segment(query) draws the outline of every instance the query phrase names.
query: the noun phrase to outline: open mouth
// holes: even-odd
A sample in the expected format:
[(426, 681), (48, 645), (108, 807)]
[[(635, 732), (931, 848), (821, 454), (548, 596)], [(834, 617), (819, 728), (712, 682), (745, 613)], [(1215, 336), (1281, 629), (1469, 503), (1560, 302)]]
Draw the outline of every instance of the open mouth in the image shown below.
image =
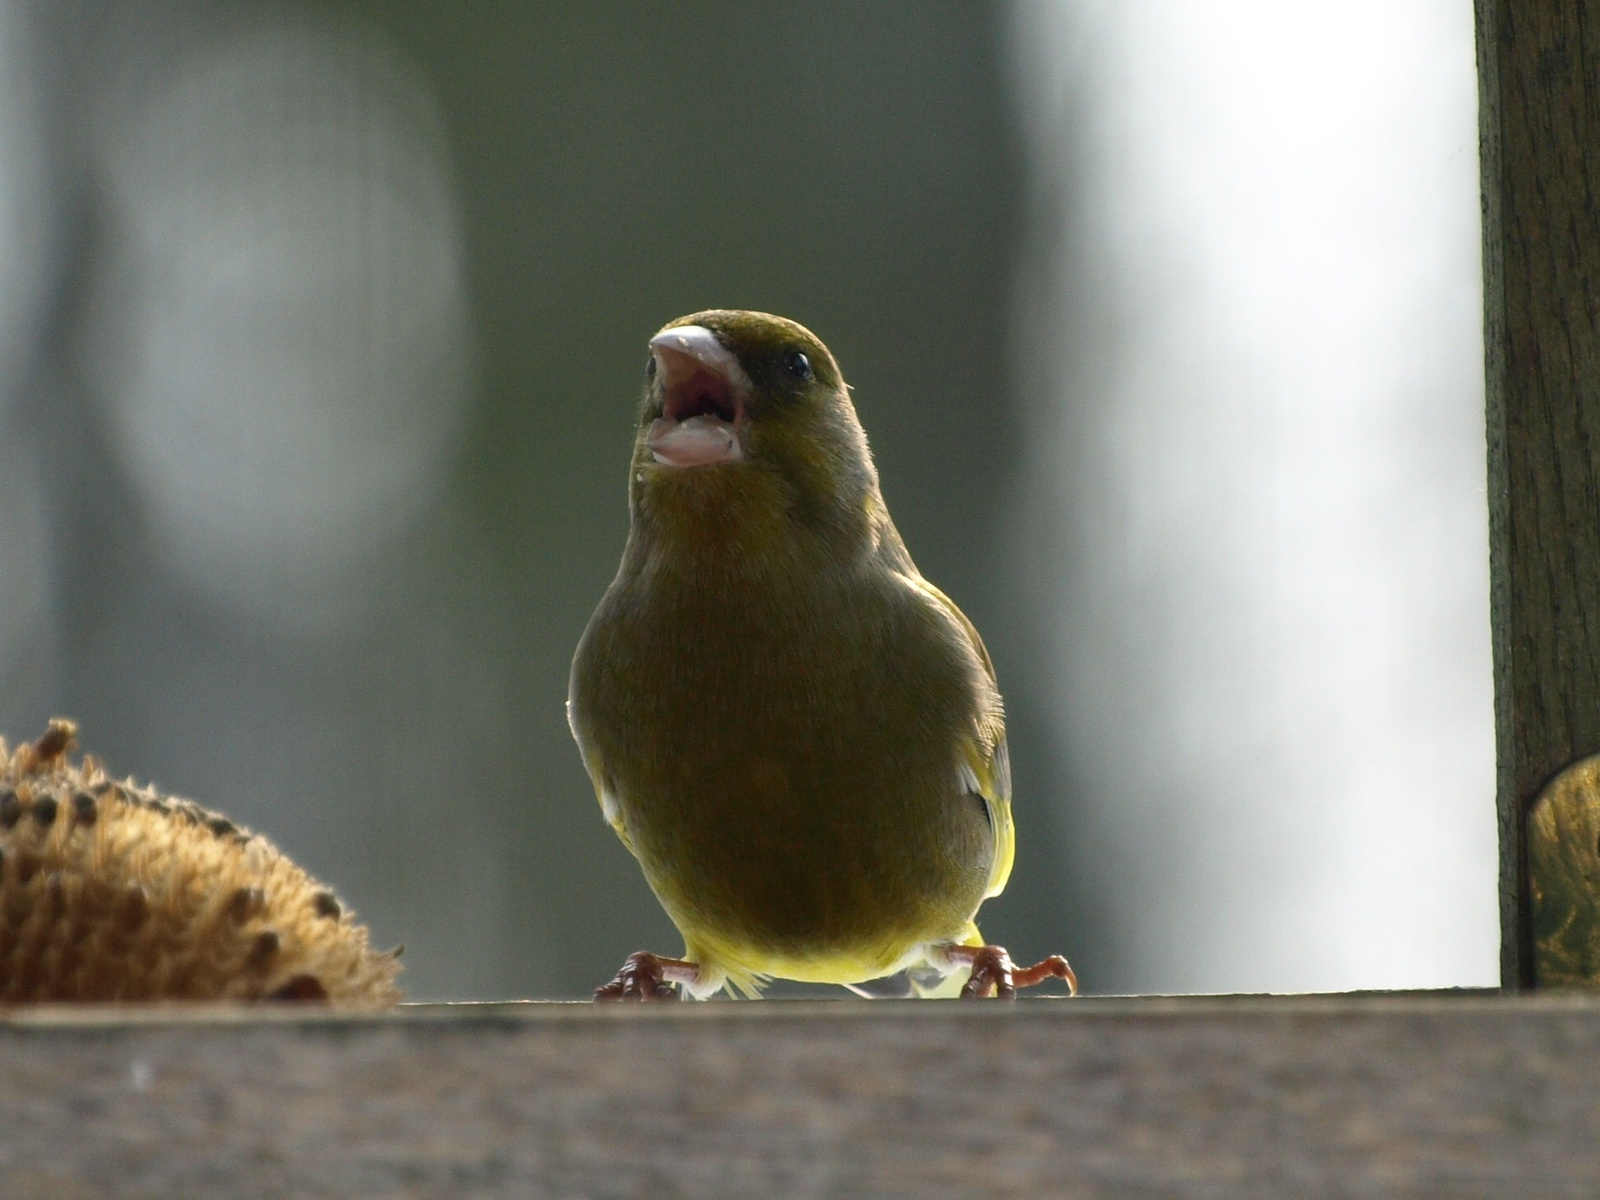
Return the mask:
[(745, 401), (751, 385), (737, 359), (703, 326), (681, 326), (661, 332), (650, 343), (662, 392), (662, 416), (651, 424), (647, 441), (656, 462), (669, 466), (682, 467), (741, 461), (744, 455), (741, 440)]

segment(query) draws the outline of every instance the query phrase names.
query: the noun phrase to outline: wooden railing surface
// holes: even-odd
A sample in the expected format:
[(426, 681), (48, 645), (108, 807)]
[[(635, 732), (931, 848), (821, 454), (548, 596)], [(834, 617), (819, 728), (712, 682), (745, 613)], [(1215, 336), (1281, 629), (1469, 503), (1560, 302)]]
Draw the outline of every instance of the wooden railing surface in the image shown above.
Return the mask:
[(552, 1003), (418, 1006), (381, 1018), (249, 1010), (16, 1010), (0, 1023), (0, 1195), (26, 1197), (1150, 1197), (1568, 1197), (1600, 1195), (1600, 999), (1562, 994), (1415, 993), (1363, 996), (1035, 999), (1004, 1003), (826, 1001), (608, 1006)]

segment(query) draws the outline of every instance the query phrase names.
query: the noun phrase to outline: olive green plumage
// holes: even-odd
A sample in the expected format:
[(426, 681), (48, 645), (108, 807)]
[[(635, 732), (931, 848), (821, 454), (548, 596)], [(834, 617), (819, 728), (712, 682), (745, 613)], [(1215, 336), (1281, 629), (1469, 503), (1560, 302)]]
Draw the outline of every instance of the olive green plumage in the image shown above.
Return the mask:
[(980, 942), (972, 919), (981, 901), (1004, 887), (1013, 854), (1001, 695), (981, 639), (955, 605), (919, 575), (885, 508), (866, 439), (836, 362), (817, 337), (791, 321), (761, 313), (709, 311), (682, 318), (657, 334), (630, 471), (631, 529), (618, 573), (590, 621), (573, 660), (569, 707), (571, 725), (603, 807), (700, 965), (697, 996), (727, 984), (751, 993), (765, 976), (854, 984), (925, 963), (947, 971), (940, 947)]

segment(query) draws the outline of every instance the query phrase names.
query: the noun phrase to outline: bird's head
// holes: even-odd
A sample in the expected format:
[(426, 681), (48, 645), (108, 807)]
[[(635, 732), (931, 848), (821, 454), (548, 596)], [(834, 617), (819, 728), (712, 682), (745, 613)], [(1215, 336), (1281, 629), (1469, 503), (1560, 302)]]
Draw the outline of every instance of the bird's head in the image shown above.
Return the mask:
[(667, 325), (650, 340), (643, 408), (634, 459), (634, 508), (693, 509), (711, 519), (719, 508), (732, 521), (741, 508), (822, 528), (862, 523), (878, 490), (867, 442), (836, 361), (821, 340), (796, 322), (766, 313), (712, 309), (683, 317)]

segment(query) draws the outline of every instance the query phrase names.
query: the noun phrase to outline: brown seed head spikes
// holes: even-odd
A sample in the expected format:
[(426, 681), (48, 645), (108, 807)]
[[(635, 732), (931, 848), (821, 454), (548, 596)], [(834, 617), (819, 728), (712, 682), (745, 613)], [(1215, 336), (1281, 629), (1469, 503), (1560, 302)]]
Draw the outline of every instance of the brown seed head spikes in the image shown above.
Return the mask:
[(0, 739), (0, 1001), (316, 1000), (360, 1008), (388, 1008), (399, 1001), (397, 954), (372, 952), (367, 933), (335, 897), (264, 839), (193, 803), (110, 778), (92, 756), (75, 765), (67, 757), (76, 745), (76, 726), (56, 718), (42, 737), (13, 751)]

